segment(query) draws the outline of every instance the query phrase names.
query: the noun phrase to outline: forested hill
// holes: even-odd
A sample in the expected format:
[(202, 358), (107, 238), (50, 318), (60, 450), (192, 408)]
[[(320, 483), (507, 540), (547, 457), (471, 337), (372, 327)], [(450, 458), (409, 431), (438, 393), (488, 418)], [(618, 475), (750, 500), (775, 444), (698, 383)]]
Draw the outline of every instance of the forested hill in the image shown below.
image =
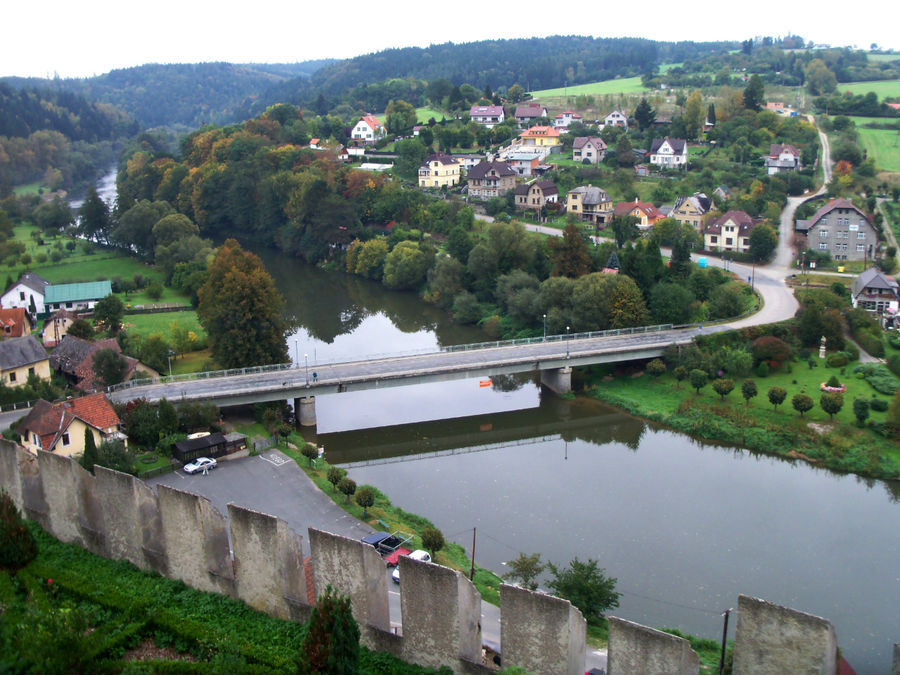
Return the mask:
[(532, 90), (646, 74), (662, 63), (695, 59), (736, 48), (740, 44), (731, 42), (661, 42), (636, 38), (597, 38), (581, 36), (553, 36), (545, 38), (494, 40), (460, 44), (448, 43), (421, 48), (416, 47), (392, 49), (336, 62), (319, 70), (306, 82), (292, 81), (276, 86), (266, 96), (271, 104), (277, 101), (302, 102), (320, 94), (331, 96), (361, 85), (397, 78), (413, 78), (428, 81), (445, 78), (456, 85), (467, 83), (481, 90), (488, 84), (494, 89), (507, 87), (515, 83)]
[(286, 80), (303, 80), (331, 60), (323, 60), (292, 64), (241, 64), (218, 63), (184, 64), (152, 64), (117, 70), (92, 78), (70, 79), (4, 78), (7, 82), (19, 87), (39, 87), (80, 94), (92, 100), (110, 104), (129, 114), (144, 127), (181, 126), (192, 129), (209, 124), (224, 124), (236, 121), (235, 110), (248, 104), (273, 85)]
[(10, 138), (25, 138), (37, 131), (57, 131), (71, 141), (82, 141), (93, 143), (135, 133), (137, 129), (136, 125), (119, 112), (109, 107), (90, 102), (80, 95), (66, 91), (52, 91), (36, 89), (16, 89), (0, 81), (0, 136)]

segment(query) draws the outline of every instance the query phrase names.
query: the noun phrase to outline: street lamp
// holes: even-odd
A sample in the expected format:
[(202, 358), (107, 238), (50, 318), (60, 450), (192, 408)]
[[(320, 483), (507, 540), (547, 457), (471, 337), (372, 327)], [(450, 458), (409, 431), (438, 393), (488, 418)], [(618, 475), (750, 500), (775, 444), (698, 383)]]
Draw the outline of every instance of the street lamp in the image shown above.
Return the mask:
[(296, 356), (295, 360), (298, 368), (299, 368), (299, 340), (295, 338), (295, 356)]
[(546, 321), (547, 315), (543, 313), (543, 340), (545, 343), (546, 339)]
[(168, 362), (169, 376), (172, 377), (171, 359), (175, 354), (174, 350), (169, 349), (167, 355)]
[(305, 367), (306, 377), (306, 386), (309, 387), (309, 380), (308, 359), (308, 354), (304, 354)]
[(569, 337), (569, 333), (570, 327), (566, 325), (566, 359), (569, 359), (570, 355)]

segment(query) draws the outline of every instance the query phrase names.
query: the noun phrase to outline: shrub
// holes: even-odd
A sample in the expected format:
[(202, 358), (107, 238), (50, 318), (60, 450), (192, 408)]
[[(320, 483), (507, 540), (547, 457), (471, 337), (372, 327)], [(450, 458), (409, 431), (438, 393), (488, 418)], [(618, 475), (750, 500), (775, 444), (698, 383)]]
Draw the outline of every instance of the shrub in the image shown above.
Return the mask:
[(158, 300), (162, 297), (163, 293), (163, 287), (158, 281), (154, 281), (148, 285), (146, 291), (149, 297), (154, 300)]
[(672, 371), (675, 377), (679, 387), (681, 382), (687, 378), (689, 373), (687, 369), (683, 366), (678, 366)]
[(756, 369), (756, 373), (759, 377), (764, 378), (768, 376), (769, 372), (769, 367), (767, 361), (761, 361), (758, 365)]
[(853, 402), (853, 412), (859, 426), (863, 426), (869, 415), (869, 410), (870, 404), (868, 400), (860, 398), (855, 398)]
[(7, 570), (14, 573), (34, 559), (37, 554), (37, 546), (34, 538), (24, 521), (11, 497), (5, 492), (0, 492), (0, 569)]
[(350, 498), (356, 491), (356, 482), (348, 477), (343, 477), (337, 486), (338, 490), (344, 494), (347, 499), (347, 503), (350, 503)]
[(829, 419), (833, 419), (833, 415), (839, 412), (843, 406), (843, 398), (842, 394), (835, 392), (824, 392), (820, 398), (820, 405), (825, 412), (829, 414)]
[(829, 367), (841, 367), (846, 366), (849, 361), (847, 355), (843, 352), (837, 352), (829, 355), (826, 360), (826, 365)]
[(887, 365), (890, 371), (896, 375), (900, 375), (900, 354), (895, 354), (890, 357), (887, 362)]
[(726, 395), (730, 393), (734, 388), (734, 381), (730, 379), (717, 379), (712, 384), (713, 388), (720, 397), (724, 401)]
[(657, 378), (661, 375), (666, 372), (666, 366), (664, 362), (660, 359), (656, 358), (651, 361), (647, 364), (646, 369), (647, 373), (651, 375), (652, 377)]
[(338, 595), (329, 584), (313, 609), (310, 617), (308, 631), (301, 645), (297, 672), (306, 673), (332, 673), (336, 675), (351, 675), (358, 672), (360, 649), (360, 633), (359, 628), (353, 616), (349, 597)]
[(885, 353), (884, 349), (884, 345), (881, 339), (868, 330), (861, 329), (853, 332), (853, 337), (859, 344), (861, 348), (871, 355), (879, 358), (884, 357)]
[(62, 252), (57, 250), (53, 250), (50, 255), (50, 258), (52, 262), (59, 262), (62, 260), (63, 256)]
[(859, 358), (859, 350), (857, 346), (853, 343), (849, 341), (846, 341), (844, 347), (843, 352), (847, 357), (849, 361), (857, 361)]
[(363, 517), (367, 517), (367, 508), (373, 505), (375, 500), (375, 493), (371, 487), (364, 487), (359, 489), (355, 496), (355, 499), (358, 505), (362, 506), (364, 510)]
[(776, 409), (779, 404), (783, 403), (787, 395), (787, 393), (785, 389), (781, 387), (771, 387), (768, 391), (767, 395), (769, 400), (773, 405), (773, 409)]
[(900, 337), (892, 336), (889, 339), (889, 343), (892, 348), (900, 350)]
[(854, 369), (854, 373), (862, 374), (864, 378), (874, 389), (880, 393), (892, 396), (898, 387), (896, 379), (884, 364), (876, 363), (858, 364)]
[(751, 351), (754, 357), (759, 361), (769, 361), (782, 362), (787, 360), (790, 356), (790, 347), (785, 341), (773, 336), (763, 336), (751, 342)]
[(872, 410), (880, 412), (884, 412), (888, 410), (889, 404), (888, 400), (882, 399), (874, 398), (870, 400), (869, 405)]
[(796, 394), (791, 401), (793, 408), (800, 413), (801, 417), (803, 416), (805, 412), (810, 410), (814, 407), (814, 402), (812, 398), (805, 394)]
[(708, 377), (705, 371), (699, 369), (695, 369), (691, 371), (690, 370), (689, 379), (691, 385), (695, 390), (698, 395), (700, 391), (707, 383)]
[(832, 374), (827, 381), (826, 385), (829, 387), (839, 387), (842, 385), (836, 375)]
[(750, 399), (756, 397), (758, 393), (756, 382), (749, 378), (742, 383), (741, 390), (742, 395), (747, 405), (749, 405)]

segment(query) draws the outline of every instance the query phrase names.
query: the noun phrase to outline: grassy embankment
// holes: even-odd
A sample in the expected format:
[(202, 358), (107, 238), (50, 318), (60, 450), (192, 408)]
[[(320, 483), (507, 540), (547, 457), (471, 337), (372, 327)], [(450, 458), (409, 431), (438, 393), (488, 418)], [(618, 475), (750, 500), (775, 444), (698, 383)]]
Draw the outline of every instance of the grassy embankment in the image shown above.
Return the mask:
[[(708, 385), (697, 394), (686, 380), (679, 384), (670, 372), (655, 380), (645, 373), (638, 377), (620, 376), (607, 379), (608, 369), (594, 368), (587, 379), (589, 395), (637, 415), (703, 439), (738, 445), (754, 450), (793, 459), (804, 459), (814, 465), (871, 477), (897, 479), (900, 475), (900, 447), (869, 428), (858, 428), (852, 409), (854, 398), (890, 398), (875, 391), (869, 384), (852, 373), (853, 364), (840, 368), (829, 368), (817, 358), (818, 367), (811, 368), (805, 363), (794, 363), (765, 377), (737, 378), (734, 390), (723, 399)], [(819, 386), (833, 374), (847, 387), (842, 408), (832, 421), (819, 405)], [(816, 406), (802, 417), (792, 408), (791, 398), (802, 392), (813, 398)], [(755, 379), (759, 394), (747, 405), (740, 392), (743, 379)], [(767, 391), (776, 386), (787, 390), (786, 400), (775, 410), (768, 400)], [(889, 413), (869, 410), (872, 423), (884, 422)]]
[[(139, 570), (128, 562), (106, 560), (72, 544), (61, 543), (32, 523), (38, 546), (38, 557), (15, 576), (0, 571), (0, 605), (10, 620), (0, 623), (0, 645), (4, 645), (2, 662), (18, 656), (14, 672), (248, 673), (296, 673), (296, 659), (307, 625), (272, 618), (231, 597), (189, 589), (184, 583)], [(388, 654), (361, 648), (360, 672), (369, 674), (424, 675), (437, 671), (410, 665)]]

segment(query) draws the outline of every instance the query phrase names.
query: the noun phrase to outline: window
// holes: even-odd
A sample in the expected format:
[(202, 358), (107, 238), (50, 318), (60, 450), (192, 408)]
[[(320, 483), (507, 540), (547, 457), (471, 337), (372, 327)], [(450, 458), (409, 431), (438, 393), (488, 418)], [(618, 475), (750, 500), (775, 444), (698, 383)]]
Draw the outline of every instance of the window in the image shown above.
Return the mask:
[(20, 300), (24, 301), (25, 299), (25, 294), (24, 290), (19, 292)]
[(828, 244), (823, 242), (819, 244), (819, 249), (822, 250), (827, 250), (828, 248)]
[(9, 373), (9, 381), (12, 382), (16, 382), (17, 380), (17, 372), (13, 371)]
[(828, 236), (828, 230), (822, 229), (820, 229), (819, 234), (820, 238), (827, 238)]
[(865, 232), (858, 232), (857, 235), (857, 239), (860, 240), (864, 240), (866, 237)]
[(865, 245), (863, 244), (858, 244), (856, 248), (857, 252), (864, 252), (865, 250)]
[(35, 369), (34, 367), (30, 367), (29, 366), (28, 371), (29, 376), (34, 375), (35, 373)]
[(32, 443), (37, 446), (41, 445), (39, 436), (35, 433), (32, 433)]
[(68, 433), (64, 433), (62, 436), (62, 445), (67, 447), (70, 443), (70, 437)]
[(710, 238), (710, 243), (714, 244), (718, 242), (717, 241), (718, 237), (715, 235), (711, 235)]

